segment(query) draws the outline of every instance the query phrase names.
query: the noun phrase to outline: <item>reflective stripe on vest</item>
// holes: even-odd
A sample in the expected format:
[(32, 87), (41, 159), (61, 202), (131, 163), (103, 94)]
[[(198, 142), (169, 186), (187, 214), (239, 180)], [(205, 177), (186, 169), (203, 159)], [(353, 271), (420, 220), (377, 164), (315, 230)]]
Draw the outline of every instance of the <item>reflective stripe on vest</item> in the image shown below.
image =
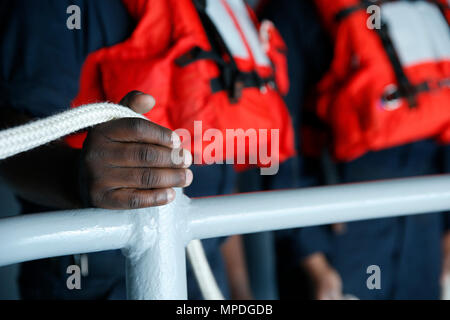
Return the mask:
[(389, 32), (398, 55), (403, 66), (406, 67), (423, 63), (441, 61), (450, 59), (450, 29), (446, 20), (442, 13), (436, 5), (422, 1), (418, 2), (408, 2), (400, 1), (398, 2), (389, 2), (382, 5), (381, 17), (389, 25)]
[(207, 0), (207, 5), (206, 12), (215, 25), (224, 40), (232, 55), (236, 58), (247, 60), (253, 60), (259, 66), (270, 66), (270, 61), (263, 49), (258, 33), (250, 16), (246, 6), (242, 0)]

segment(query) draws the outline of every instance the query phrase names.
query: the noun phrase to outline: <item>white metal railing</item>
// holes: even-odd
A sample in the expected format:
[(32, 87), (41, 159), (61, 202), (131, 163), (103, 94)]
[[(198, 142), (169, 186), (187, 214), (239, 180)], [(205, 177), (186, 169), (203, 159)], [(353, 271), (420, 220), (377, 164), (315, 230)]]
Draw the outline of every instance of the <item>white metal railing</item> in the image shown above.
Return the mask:
[(38, 214), (0, 219), (0, 266), (42, 258), (115, 249), (122, 249), (127, 259), (127, 293), (129, 299), (187, 299), (185, 260), (185, 247), (192, 240), (309, 226), (450, 210), (450, 175), (424, 177), (294, 190), (255, 193), (196, 199), (188, 199), (178, 189), (176, 201), (168, 206), (132, 211), (111, 211), (95, 209)]

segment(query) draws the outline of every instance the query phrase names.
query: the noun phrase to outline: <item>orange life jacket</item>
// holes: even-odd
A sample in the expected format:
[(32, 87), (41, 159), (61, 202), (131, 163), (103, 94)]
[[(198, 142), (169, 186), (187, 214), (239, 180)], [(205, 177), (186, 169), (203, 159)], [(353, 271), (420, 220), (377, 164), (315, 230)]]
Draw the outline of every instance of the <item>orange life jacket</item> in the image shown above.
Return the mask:
[[(131, 37), (123, 43), (97, 51), (89, 56), (83, 68), (79, 93), (73, 103), (75, 107), (83, 104), (101, 101), (118, 102), (128, 91), (137, 90), (150, 94), (156, 98), (157, 106), (146, 116), (152, 121), (173, 130), (186, 129), (194, 136), (194, 121), (202, 121), (202, 134), (211, 128), (218, 129), (225, 133), (227, 129), (255, 129), (259, 133), (259, 129), (279, 129), (280, 143), (279, 155), (271, 155), (281, 161), (295, 154), (293, 130), (290, 117), (281, 95), (288, 90), (287, 64), (285, 54), (285, 45), (280, 35), (270, 22), (259, 24), (250, 9), (240, 0), (123, 0), (130, 14), (139, 22)], [(256, 146), (250, 146), (245, 149), (245, 157), (258, 156), (251, 153), (263, 144), (271, 144), (271, 136), (259, 138)], [(80, 148), (86, 135), (78, 135), (67, 138), (71, 146)], [(206, 148), (206, 142), (198, 149), (193, 145), (185, 147), (195, 152)], [(243, 155), (235, 154), (235, 158)]]
[[(318, 86), (315, 112), (328, 128), (330, 138), (328, 143), (335, 158), (340, 161), (350, 161), (369, 151), (374, 151), (412, 142), (427, 138), (434, 138), (445, 143), (450, 143), (450, 31), (448, 23), (450, 19), (449, 4), (445, 1), (405, 1), (315, 0), (319, 13), (334, 42), (334, 58), (330, 69)], [(306, 136), (304, 140), (305, 148), (310, 154), (318, 151), (320, 144), (318, 140), (325, 141), (323, 134), (305, 129)], [(376, 25), (376, 9), (373, 5), (381, 7), (381, 22), (379, 30)]]

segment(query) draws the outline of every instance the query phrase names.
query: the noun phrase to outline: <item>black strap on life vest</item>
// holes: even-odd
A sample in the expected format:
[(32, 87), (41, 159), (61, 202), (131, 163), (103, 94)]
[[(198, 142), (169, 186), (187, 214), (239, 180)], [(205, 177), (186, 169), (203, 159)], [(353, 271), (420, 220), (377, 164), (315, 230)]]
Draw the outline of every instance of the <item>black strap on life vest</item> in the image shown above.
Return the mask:
[(211, 89), (213, 93), (223, 91), (227, 92), (231, 103), (237, 103), (241, 97), (243, 89), (253, 87), (262, 88), (268, 85), (275, 88), (275, 82), (274, 77), (262, 78), (256, 71), (248, 72), (244, 72), (240, 71), (230, 51), (215, 25), (206, 12), (206, 0), (192, 0), (198, 12), (212, 49), (211, 51), (206, 51), (199, 47), (195, 47), (188, 52), (177, 59), (176, 62), (179, 66), (186, 66), (196, 61), (205, 59), (214, 61), (220, 69), (220, 77), (211, 80)]
[[(415, 90), (417, 94), (419, 94), (425, 92), (429, 92), (446, 88), (450, 88), (450, 78), (447, 78), (436, 81), (426, 81), (419, 84), (415, 86)], [(398, 90), (391, 92), (385, 94), (387, 95), (383, 96), (383, 101), (390, 101), (397, 100), (403, 98), (403, 97), (399, 91), (400, 90)]]
[[(392, 40), (389, 31), (389, 26), (383, 21), (380, 29), (373, 29), (378, 34), (395, 73), (398, 84), (398, 88), (395, 92), (391, 93), (387, 96), (383, 97), (384, 100), (389, 101), (402, 98), (406, 99), (410, 108), (414, 108), (417, 107), (417, 95), (420, 93), (430, 91), (432, 87), (437, 88), (428, 84), (431, 82), (426, 82), (416, 85), (411, 83), (405, 73), (399, 57)], [(340, 11), (335, 18), (336, 22), (340, 22), (351, 14), (360, 10), (367, 10), (368, 7), (372, 5), (381, 5), (384, 3), (397, 1), (399, 0), (378, 0), (372, 1), (366, 0), (362, 0), (357, 5), (346, 8)], [(445, 16), (445, 10), (449, 10), (449, 7), (444, 5), (438, 1), (430, 0), (430, 2), (437, 4)], [(447, 83), (446, 79), (441, 83)]]
[(399, 57), (393, 43), (389, 32), (389, 28), (386, 23), (382, 22), (380, 29), (375, 29), (379, 36), (392, 66), (394, 70), (398, 84), (398, 96), (406, 99), (411, 109), (417, 107), (417, 97), (419, 86), (416, 86), (411, 83), (405, 73)]

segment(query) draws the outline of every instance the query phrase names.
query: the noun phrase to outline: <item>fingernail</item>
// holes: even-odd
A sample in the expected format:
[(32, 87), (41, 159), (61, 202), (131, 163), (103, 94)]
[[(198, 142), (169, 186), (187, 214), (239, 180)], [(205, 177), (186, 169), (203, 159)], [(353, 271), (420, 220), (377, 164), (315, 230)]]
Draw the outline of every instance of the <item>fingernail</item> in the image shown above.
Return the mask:
[(191, 166), (193, 161), (193, 157), (191, 153), (188, 150), (184, 149), (183, 149), (183, 159), (184, 167), (187, 168)]
[(167, 192), (167, 198), (168, 202), (172, 202), (174, 199), (175, 201), (176, 193), (173, 189), (168, 189)]
[(194, 176), (193, 178), (193, 172), (190, 170), (186, 170), (186, 183), (185, 187), (190, 186), (192, 184), (193, 180)]
[(174, 132), (173, 131), (171, 139), (173, 148), (176, 149), (180, 148), (181, 146), (181, 140), (178, 134)]
[(148, 96), (151, 98), (148, 103), (150, 108), (153, 109), (155, 107), (156, 103), (156, 101), (154, 97), (150, 95)]
[(156, 103), (155, 99), (150, 95), (140, 92), (139, 92), (132, 98), (133, 104), (134, 105), (130, 106), (134, 111), (139, 113), (141, 114), (145, 114), (151, 111), (154, 107)]

